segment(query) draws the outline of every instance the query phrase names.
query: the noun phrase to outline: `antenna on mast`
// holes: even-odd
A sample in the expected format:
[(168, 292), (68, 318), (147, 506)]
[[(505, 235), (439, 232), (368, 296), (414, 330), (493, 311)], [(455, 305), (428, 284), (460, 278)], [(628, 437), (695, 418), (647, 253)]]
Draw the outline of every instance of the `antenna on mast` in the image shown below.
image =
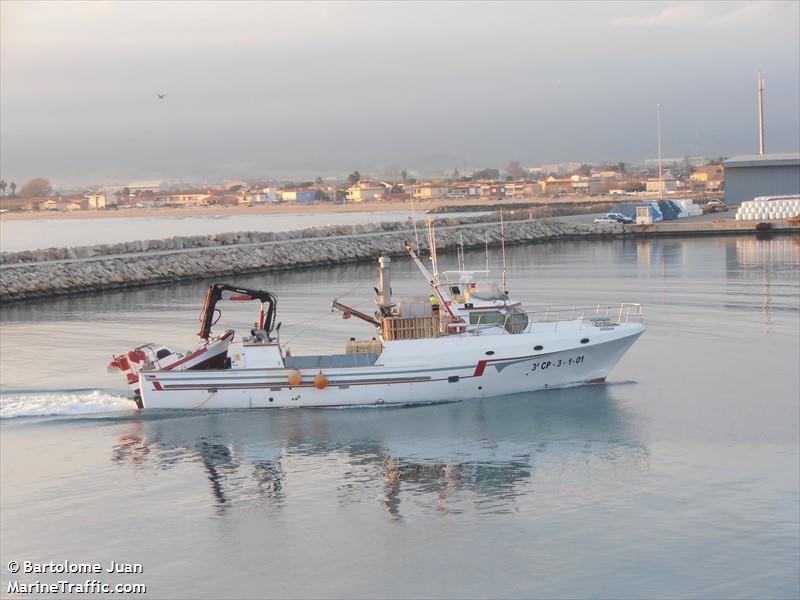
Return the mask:
[(415, 212), (414, 197), (412, 193), (411, 198), (411, 205), (412, 219), (415, 236), (416, 244), (416, 250), (418, 254), (420, 252), (420, 248), (419, 237), (416, 218), (415, 216)]
[(502, 259), (502, 280), (503, 292), (507, 294), (508, 293), (507, 278), (506, 261), (505, 246), (504, 229), (503, 210), (504, 209), (500, 208), (500, 221), (501, 237)]
[(432, 219), (428, 219), (427, 224), (427, 230), (429, 241), (429, 249), (431, 264), (433, 271), (433, 277), (434, 285), (438, 287), (439, 283), (438, 260), (433, 221)]
[(489, 247), (488, 234), (488, 230), (489, 229), (485, 230), (485, 250), (486, 270), (488, 274), (489, 268)]
[(764, 156), (765, 152), (764, 120), (764, 97), (765, 83), (761, 71), (758, 71), (758, 95), (759, 117), (759, 154)]

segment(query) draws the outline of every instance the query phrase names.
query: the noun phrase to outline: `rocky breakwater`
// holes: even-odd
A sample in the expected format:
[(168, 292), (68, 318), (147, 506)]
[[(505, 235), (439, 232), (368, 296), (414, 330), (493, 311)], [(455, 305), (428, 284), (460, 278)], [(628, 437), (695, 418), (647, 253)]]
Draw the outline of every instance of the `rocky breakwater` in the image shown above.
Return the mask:
[[(215, 278), (237, 274), (273, 271), (373, 260), (380, 255), (403, 255), (406, 242), (415, 239), (411, 224), (391, 222), (361, 225), (320, 227), (291, 232), (240, 232), (203, 236), (182, 237), (70, 248), (55, 248), (0, 254), (0, 302), (14, 302), (29, 299), (68, 295), (202, 278)], [(505, 222), (506, 244), (528, 243), (568, 238), (610, 237), (616, 233), (614, 227), (556, 222), (522, 220)], [(486, 238), (493, 247), (501, 243), (499, 224), (482, 218), (437, 220), (437, 246), (440, 252), (455, 251), (462, 239), (465, 247), (483, 248)]]

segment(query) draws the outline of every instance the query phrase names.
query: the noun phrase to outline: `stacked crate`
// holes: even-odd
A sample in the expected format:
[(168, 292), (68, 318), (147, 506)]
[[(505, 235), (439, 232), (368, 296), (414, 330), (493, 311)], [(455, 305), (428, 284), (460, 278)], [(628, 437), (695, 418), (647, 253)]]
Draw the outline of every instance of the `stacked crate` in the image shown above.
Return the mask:
[(438, 316), (431, 316), (429, 317), (388, 317), (383, 319), (382, 327), (384, 340), (388, 341), (395, 340), (426, 339), (439, 337), (439, 320)]

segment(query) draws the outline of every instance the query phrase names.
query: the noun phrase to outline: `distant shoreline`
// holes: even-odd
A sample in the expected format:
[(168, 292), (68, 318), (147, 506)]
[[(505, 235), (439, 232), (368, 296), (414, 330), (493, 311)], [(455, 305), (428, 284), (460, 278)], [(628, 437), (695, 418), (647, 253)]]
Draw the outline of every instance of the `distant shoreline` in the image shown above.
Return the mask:
[(323, 214), (372, 212), (377, 213), (405, 211), (409, 212), (413, 211), (423, 214), (432, 209), (440, 209), (447, 206), (451, 211), (460, 206), (469, 206), (469, 211), (474, 211), (476, 203), (485, 203), (485, 210), (491, 210), (498, 207), (511, 208), (529, 208), (532, 202), (542, 206), (579, 203), (584, 204), (605, 203), (623, 200), (618, 198), (606, 196), (593, 197), (537, 198), (496, 200), (459, 199), (419, 202), (399, 202), (343, 204), (317, 203), (286, 203), (252, 206), (167, 207), (153, 208), (134, 208), (109, 210), (52, 211), (0, 212), (0, 221), (86, 219), (168, 217), (203, 217), (248, 215)]

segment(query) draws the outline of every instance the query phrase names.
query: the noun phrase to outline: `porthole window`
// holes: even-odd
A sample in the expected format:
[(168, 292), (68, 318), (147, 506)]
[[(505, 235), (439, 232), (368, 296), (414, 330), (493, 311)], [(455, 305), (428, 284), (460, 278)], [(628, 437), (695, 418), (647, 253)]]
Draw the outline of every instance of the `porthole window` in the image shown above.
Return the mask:
[(541, 345), (536, 345), (534, 348), (535, 351), (539, 351), (543, 350), (543, 346)]
[(583, 344), (589, 343), (589, 338), (584, 338), (580, 340), (580, 343)]
[(490, 351), (486, 351), (485, 354), (490, 356), (495, 354), (495, 352), (491, 350)]

